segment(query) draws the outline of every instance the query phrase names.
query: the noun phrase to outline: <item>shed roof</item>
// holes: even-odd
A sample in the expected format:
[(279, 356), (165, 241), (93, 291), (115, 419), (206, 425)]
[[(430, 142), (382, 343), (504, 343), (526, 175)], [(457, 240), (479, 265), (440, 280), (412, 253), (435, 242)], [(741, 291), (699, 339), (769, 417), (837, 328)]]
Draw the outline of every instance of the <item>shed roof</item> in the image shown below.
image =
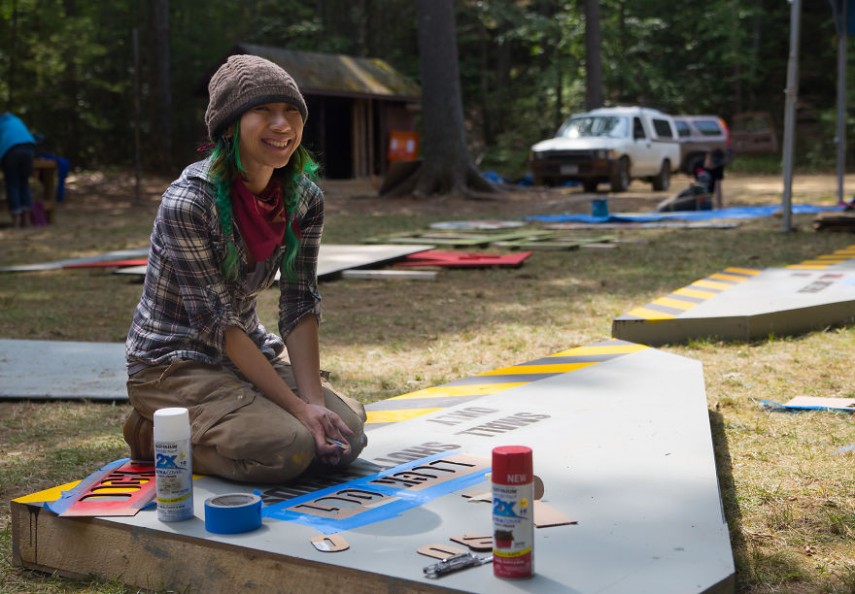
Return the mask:
[(371, 98), (416, 102), (421, 99), (421, 88), (416, 82), (400, 73), (383, 60), (375, 58), (360, 58), (342, 55), (298, 51), (275, 47), (241, 43), (235, 46), (227, 55), (248, 54), (260, 56), (281, 66), (294, 78), (304, 95), (337, 96)]

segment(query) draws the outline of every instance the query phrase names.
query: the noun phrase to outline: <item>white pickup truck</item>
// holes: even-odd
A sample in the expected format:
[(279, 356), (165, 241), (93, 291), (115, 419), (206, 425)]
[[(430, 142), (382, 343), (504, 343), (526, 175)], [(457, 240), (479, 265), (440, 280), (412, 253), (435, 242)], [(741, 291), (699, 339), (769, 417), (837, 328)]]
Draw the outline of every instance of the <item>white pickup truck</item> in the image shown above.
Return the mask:
[(677, 171), (680, 164), (680, 145), (672, 117), (658, 110), (639, 107), (602, 108), (571, 116), (561, 127), (555, 137), (535, 144), (531, 150), (531, 166), (535, 183), (539, 185), (557, 185), (570, 181), (581, 182), (586, 192), (596, 192), (598, 184), (608, 182), (613, 192), (624, 192), (634, 178), (650, 182), (654, 190), (664, 191), (669, 189), (671, 174)]

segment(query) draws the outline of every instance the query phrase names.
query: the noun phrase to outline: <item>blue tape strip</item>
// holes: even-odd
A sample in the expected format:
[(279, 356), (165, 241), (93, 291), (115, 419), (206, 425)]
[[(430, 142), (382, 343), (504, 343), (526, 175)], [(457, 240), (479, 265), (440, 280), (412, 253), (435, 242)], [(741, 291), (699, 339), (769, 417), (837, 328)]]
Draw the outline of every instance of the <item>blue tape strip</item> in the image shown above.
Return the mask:
[(794, 412), (815, 410), (818, 411), (830, 411), (851, 412), (855, 412), (855, 409), (852, 409), (840, 407), (835, 407), (811, 405), (792, 405), (784, 404), (769, 400), (761, 400), (760, 402), (764, 407), (776, 410), (792, 411)]
[[(327, 488), (286, 501), (264, 507), (261, 514), (265, 517), (307, 525), (327, 534), (350, 530), (398, 516), (410, 509), (421, 506), (436, 498), (452, 492), (470, 487), (483, 481), (490, 468), (486, 468), (444, 481), (436, 485), (416, 491), (373, 483), (377, 480), (439, 459), (451, 456), (460, 452), (443, 452), (438, 454), (419, 459), (381, 472)], [(366, 510), (346, 518), (331, 518), (302, 513), (292, 510), (296, 506), (338, 493), (347, 489), (362, 489), (395, 498), (395, 500)]]
[(262, 521), (262, 516), (261, 512), (262, 504), (260, 497), (243, 493), (235, 493), (233, 494), (224, 494), (207, 499), (204, 504), (205, 514), (205, 529), (209, 532), (219, 534), (234, 534), (248, 532), (260, 528)]

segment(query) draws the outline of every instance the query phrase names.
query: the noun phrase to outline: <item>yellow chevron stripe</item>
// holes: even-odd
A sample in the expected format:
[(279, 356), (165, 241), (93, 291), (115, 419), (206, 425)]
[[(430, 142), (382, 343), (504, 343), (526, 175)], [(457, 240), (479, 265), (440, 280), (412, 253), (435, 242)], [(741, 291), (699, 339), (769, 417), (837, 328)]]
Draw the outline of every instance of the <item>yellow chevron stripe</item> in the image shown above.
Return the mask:
[(507, 375), (538, 374), (557, 374), (575, 371), (596, 364), (596, 362), (581, 362), (577, 363), (550, 364), (540, 365), (518, 365), (510, 367), (502, 368), (478, 374), (478, 376)]
[(548, 357), (563, 357), (576, 356), (597, 355), (620, 354), (627, 354), (637, 352), (649, 348), (647, 345), (630, 343), (626, 344), (602, 345), (579, 347), (559, 352)]
[(693, 287), (700, 287), (712, 289), (723, 290), (729, 289), (733, 286), (731, 283), (727, 283), (717, 282), (703, 279), (695, 282), (688, 286)]
[(404, 400), (425, 398), (456, 397), (475, 396), (495, 393), (512, 388), (524, 385), (529, 382), (507, 382), (503, 383), (481, 384), (450, 386), (440, 385), (393, 397), (383, 400)]
[(719, 294), (713, 292), (697, 290), (684, 287), (673, 292), (677, 295), (692, 297), (699, 299), (708, 299), (713, 297)]
[(796, 265), (791, 265), (786, 267), (787, 269), (802, 270), (821, 270), (827, 268), (828, 266), (827, 264), (821, 265), (810, 265), (798, 264)]
[(675, 299), (668, 297), (664, 297), (658, 299), (653, 302), (653, 304), (663, 306), (670, 307), (682, 310), (688, 310), (698, 305), (698, 303)]
[(748, 279), (744, 278), (746, 277), (736, 275), (721, 273), (717, 273), (712, 275), (708, 278), (720, 280), (724, 281), (737, 282), (742, 282)]
[(367, 410), (367, 419), (366, 423), (387, 423), (400, 422), (408, 420), (437, 411), (443, 410), (443, 408), (422, 408), (418, 409), (392, 410), (385, 411)]
[(632, 310), (627, 314), (652, 321), (659, 320), (669, 320), (678, 317), (675, 315), (640, 307)]
[(763, 270), (734, 267), (729, 267), (724, 270), (724, 272), (730, 272), (755, 276), (761, 273)]
[(64, 492), (70, 491), (81, 482), (78, 480), (27, 495), (15, 499), (12, 501), (19, 503), (35, 503), (55, 501), (59, 500)]

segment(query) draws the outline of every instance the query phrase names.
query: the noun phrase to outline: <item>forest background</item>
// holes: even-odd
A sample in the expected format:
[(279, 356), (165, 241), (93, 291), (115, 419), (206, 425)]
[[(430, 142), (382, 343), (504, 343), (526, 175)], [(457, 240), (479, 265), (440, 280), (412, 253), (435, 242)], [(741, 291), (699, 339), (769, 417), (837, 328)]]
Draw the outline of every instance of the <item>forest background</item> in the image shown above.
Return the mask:
[[(15, 112), (46, 138), (42, 150), (68, 158), (76, 169), (125, 168), (134, 163), (136, 137), (142, 149), (142, 167), (149, 171), (172, 171), (189, 161), (206, 138), (201, 122), (206, 100), (201, 79), (239, 42), (384, 59), (401, 72), (419, 81), (415, 3), (410, 0), (261, 0), (217, 3), (206, 0), (99, 0), (0, 0), (0, 107)], [(715, 0), (699, 3), (658, 0), (462, 0), (455, 3), (461, 85), (470, 151), (477, 166), (513, 177), (523, 174), (530, 145), (553, 134), (564, 117), (585, 108), (585, 5), (598, 4), (604, 104), (647, 104), (671, 113), (714, 113), (728, 120), (736, 112), (770, 110), (782, 133), (790, 27), (790, 3), (782, 0)], [(835, 160), (836, 62), (837, 38), (831, 1), (810, 0), (802, 12), (799, 95), (795, 163), (799, 169), (830, 170)], [(781, 160), (774, 158), (766, 166), (779, 169)], [(135, 60), (134, 36), (140, 48)]]

